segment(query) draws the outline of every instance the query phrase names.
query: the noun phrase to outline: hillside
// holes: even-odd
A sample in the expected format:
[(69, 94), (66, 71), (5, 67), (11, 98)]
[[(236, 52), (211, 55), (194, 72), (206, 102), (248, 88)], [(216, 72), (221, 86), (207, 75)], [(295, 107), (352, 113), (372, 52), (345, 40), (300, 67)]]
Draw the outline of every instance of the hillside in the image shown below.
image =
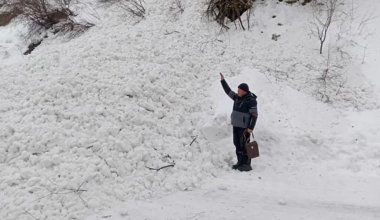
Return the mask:
[[(0, 54), (0, 196), (0, 219), (105, 219), (159, 219), (238, 219), (236, 212), (252, 209), (242, 215), (246, 218), (253, 215), (260, 219), (378, 219), (380, 215), (380, 192), (376, 185), (380, 169), (380, 153), (378, 131), (380, 78), (377, 73), (380, 50), (378, 42), (380, 32), (376, 29), (380, 21), (377, 16), (370, 16), (380, 5), (376, 0), (368, 0), (342, 5), (342, 10), (355, 9), (348, 23), (342, 18), (334, 24), (325, 53), (320, 56), (318, 41), (311, 33), (312, 6), (265, 1), (258, 3), (251, 18), (252, 27), (245, 31), (229, 23), (230, 30), (222, 31), (216, 23), (205, 19), (205, 0), (182, 1), (183, 12), (176, 10), (175, 2), (146, 0), (146, 19), (138, 20), (127, 17), (124, 9), (108, 3), (86, 1), (86, 6), (79, 10), (82, 18), (89, 19), (96, 25), (77, 37), (50, 34), (28, 57), (20, 54), (28, 46), (18, 37), (25, 27), (16, 22), (0, 28), (1, 48), (6, 48)], [(229, 119), (232, 103), (221, 89), (218, 72), (224, 72), (232, 89), (242, 82), (247, 82), (258, 97), (259, 118), (255, 136), (260, 145), (261, 157), (254, 161), (252, 173), (237, 173), (229, 168), (235, 161)], [(327, 65), (332, 74), (325, 83), (320, 79)], [(158, 171), (153, 170), (167, 165), (171, 166)], [(274, 34), (279, 35), (277, 40), (272, 39)]]

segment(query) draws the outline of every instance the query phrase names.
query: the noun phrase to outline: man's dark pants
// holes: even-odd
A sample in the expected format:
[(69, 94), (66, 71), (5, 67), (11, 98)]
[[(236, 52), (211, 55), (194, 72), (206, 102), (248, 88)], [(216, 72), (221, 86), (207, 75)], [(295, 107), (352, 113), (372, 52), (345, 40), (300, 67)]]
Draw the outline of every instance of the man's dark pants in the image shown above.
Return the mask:
[(236, 152), (238, 163), (239, 164), (246, 164), (250, 165), (251, 164), (251, 160), (252, 159), (248, 158), (245, 146), (246, 143), (249, 142), (250, 136), (245, 133), (246, 128), (234, 127), (233, 128), (233, 141), (236, 148)]

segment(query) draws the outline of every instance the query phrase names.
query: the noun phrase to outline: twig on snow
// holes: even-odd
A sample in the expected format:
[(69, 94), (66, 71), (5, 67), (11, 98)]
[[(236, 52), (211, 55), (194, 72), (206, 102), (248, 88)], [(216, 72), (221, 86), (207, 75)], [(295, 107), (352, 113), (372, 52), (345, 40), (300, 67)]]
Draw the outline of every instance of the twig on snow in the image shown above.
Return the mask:
[(196, 137), (195, 135), (191, 143), (190, 142), (190, 146), (195, 142), (198, 137), (198, 134)]
[(162, 169), (169, 168), (170, 167), (174, 167), (175, 165), (175, 163), (172, 163), (174, 164), (170, 164), (159, 168), (155, 168), (147, 167), (146, 165), (146, 168), (150, 169), (148, 170), (153, 170), (158, 171)]
[[(87, 192), (89, 190), (83, 189), (81, 189), (84, 184), (88, 182), (88, 180), (84, 180), (76, 189), (70, 188), (64, 188), (60, 189), (52, 190), (47, 189), (50, 193), (37, 199), (32, 201), (32, 202), (39, 201), (49, 196), (56, 195), (60, 195), (74, 193), (78, 195), (78, 196), (86, 207), (88, 207), (88, 205), (86, 201), (81, 197), (81, 195), (83, 192)], [(48, 179), (50, 182), (57, 186), (59, 185), (55, 183), (49, 179)]]
[(164, 35), (169, 35), (175, 33), (181, 33), (177, 31), (173, 31), (169, 32), (168, 30), (166, 30)]
[(36, 217), (29, 212), (30, 211), (25, 210), (23, 211), (34, 219), (37, 220), (38, 220), (40, 219)]
[(102, 160), (103, 160), (105, 164), (109, 167), (111, 171), (109, 172), (114, 173), (118, 176), (120, 176), (118, 172), (115, 170), (113, 170), (113, 169), (107, 161), (107, 160), (100, 155), (96, 154), (94, 155), (96, 155)]

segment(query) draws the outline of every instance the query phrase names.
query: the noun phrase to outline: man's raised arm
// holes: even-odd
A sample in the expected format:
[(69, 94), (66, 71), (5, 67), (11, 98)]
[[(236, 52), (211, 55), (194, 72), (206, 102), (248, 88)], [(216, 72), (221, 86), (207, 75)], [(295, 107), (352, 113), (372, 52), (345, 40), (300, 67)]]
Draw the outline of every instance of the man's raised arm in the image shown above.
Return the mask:
[(235, 92), (231, 90), (229, 86), (225, 80), (223, 75), (224, 74), (220, 73), (221, 79), (221, 83), (223, 88), (225, 92), (231, 99), (235, 100), (237, 95), (236, 94)]

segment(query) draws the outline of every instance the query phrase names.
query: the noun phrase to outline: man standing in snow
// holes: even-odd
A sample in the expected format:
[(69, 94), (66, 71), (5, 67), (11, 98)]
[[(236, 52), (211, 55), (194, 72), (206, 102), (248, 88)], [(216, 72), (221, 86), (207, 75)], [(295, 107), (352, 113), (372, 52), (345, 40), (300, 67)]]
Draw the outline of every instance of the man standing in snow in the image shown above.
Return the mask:
[(238, 87), (238, 92), (236, 93), (230, 89), (229, 85), (226, 82), (222, 73), (220, 73), (221, 79), (221, 83), (226, 94), (234, 101), (232, 114), (231, 115), (231, 123), (233, 126), (233, 142), (236, 148), (237, 163), (231, 167), (240, 171), (248, 171), (252, 170), (251, 164), (251, 160), (248, 156), (245, 148), (246, 140), (250, 138), (250, 134), (251, 134), (255, 126), (258, 116), (257, 106), (256, 95), (249, 91), (249, 86), (245, 83), (241, 83)]

